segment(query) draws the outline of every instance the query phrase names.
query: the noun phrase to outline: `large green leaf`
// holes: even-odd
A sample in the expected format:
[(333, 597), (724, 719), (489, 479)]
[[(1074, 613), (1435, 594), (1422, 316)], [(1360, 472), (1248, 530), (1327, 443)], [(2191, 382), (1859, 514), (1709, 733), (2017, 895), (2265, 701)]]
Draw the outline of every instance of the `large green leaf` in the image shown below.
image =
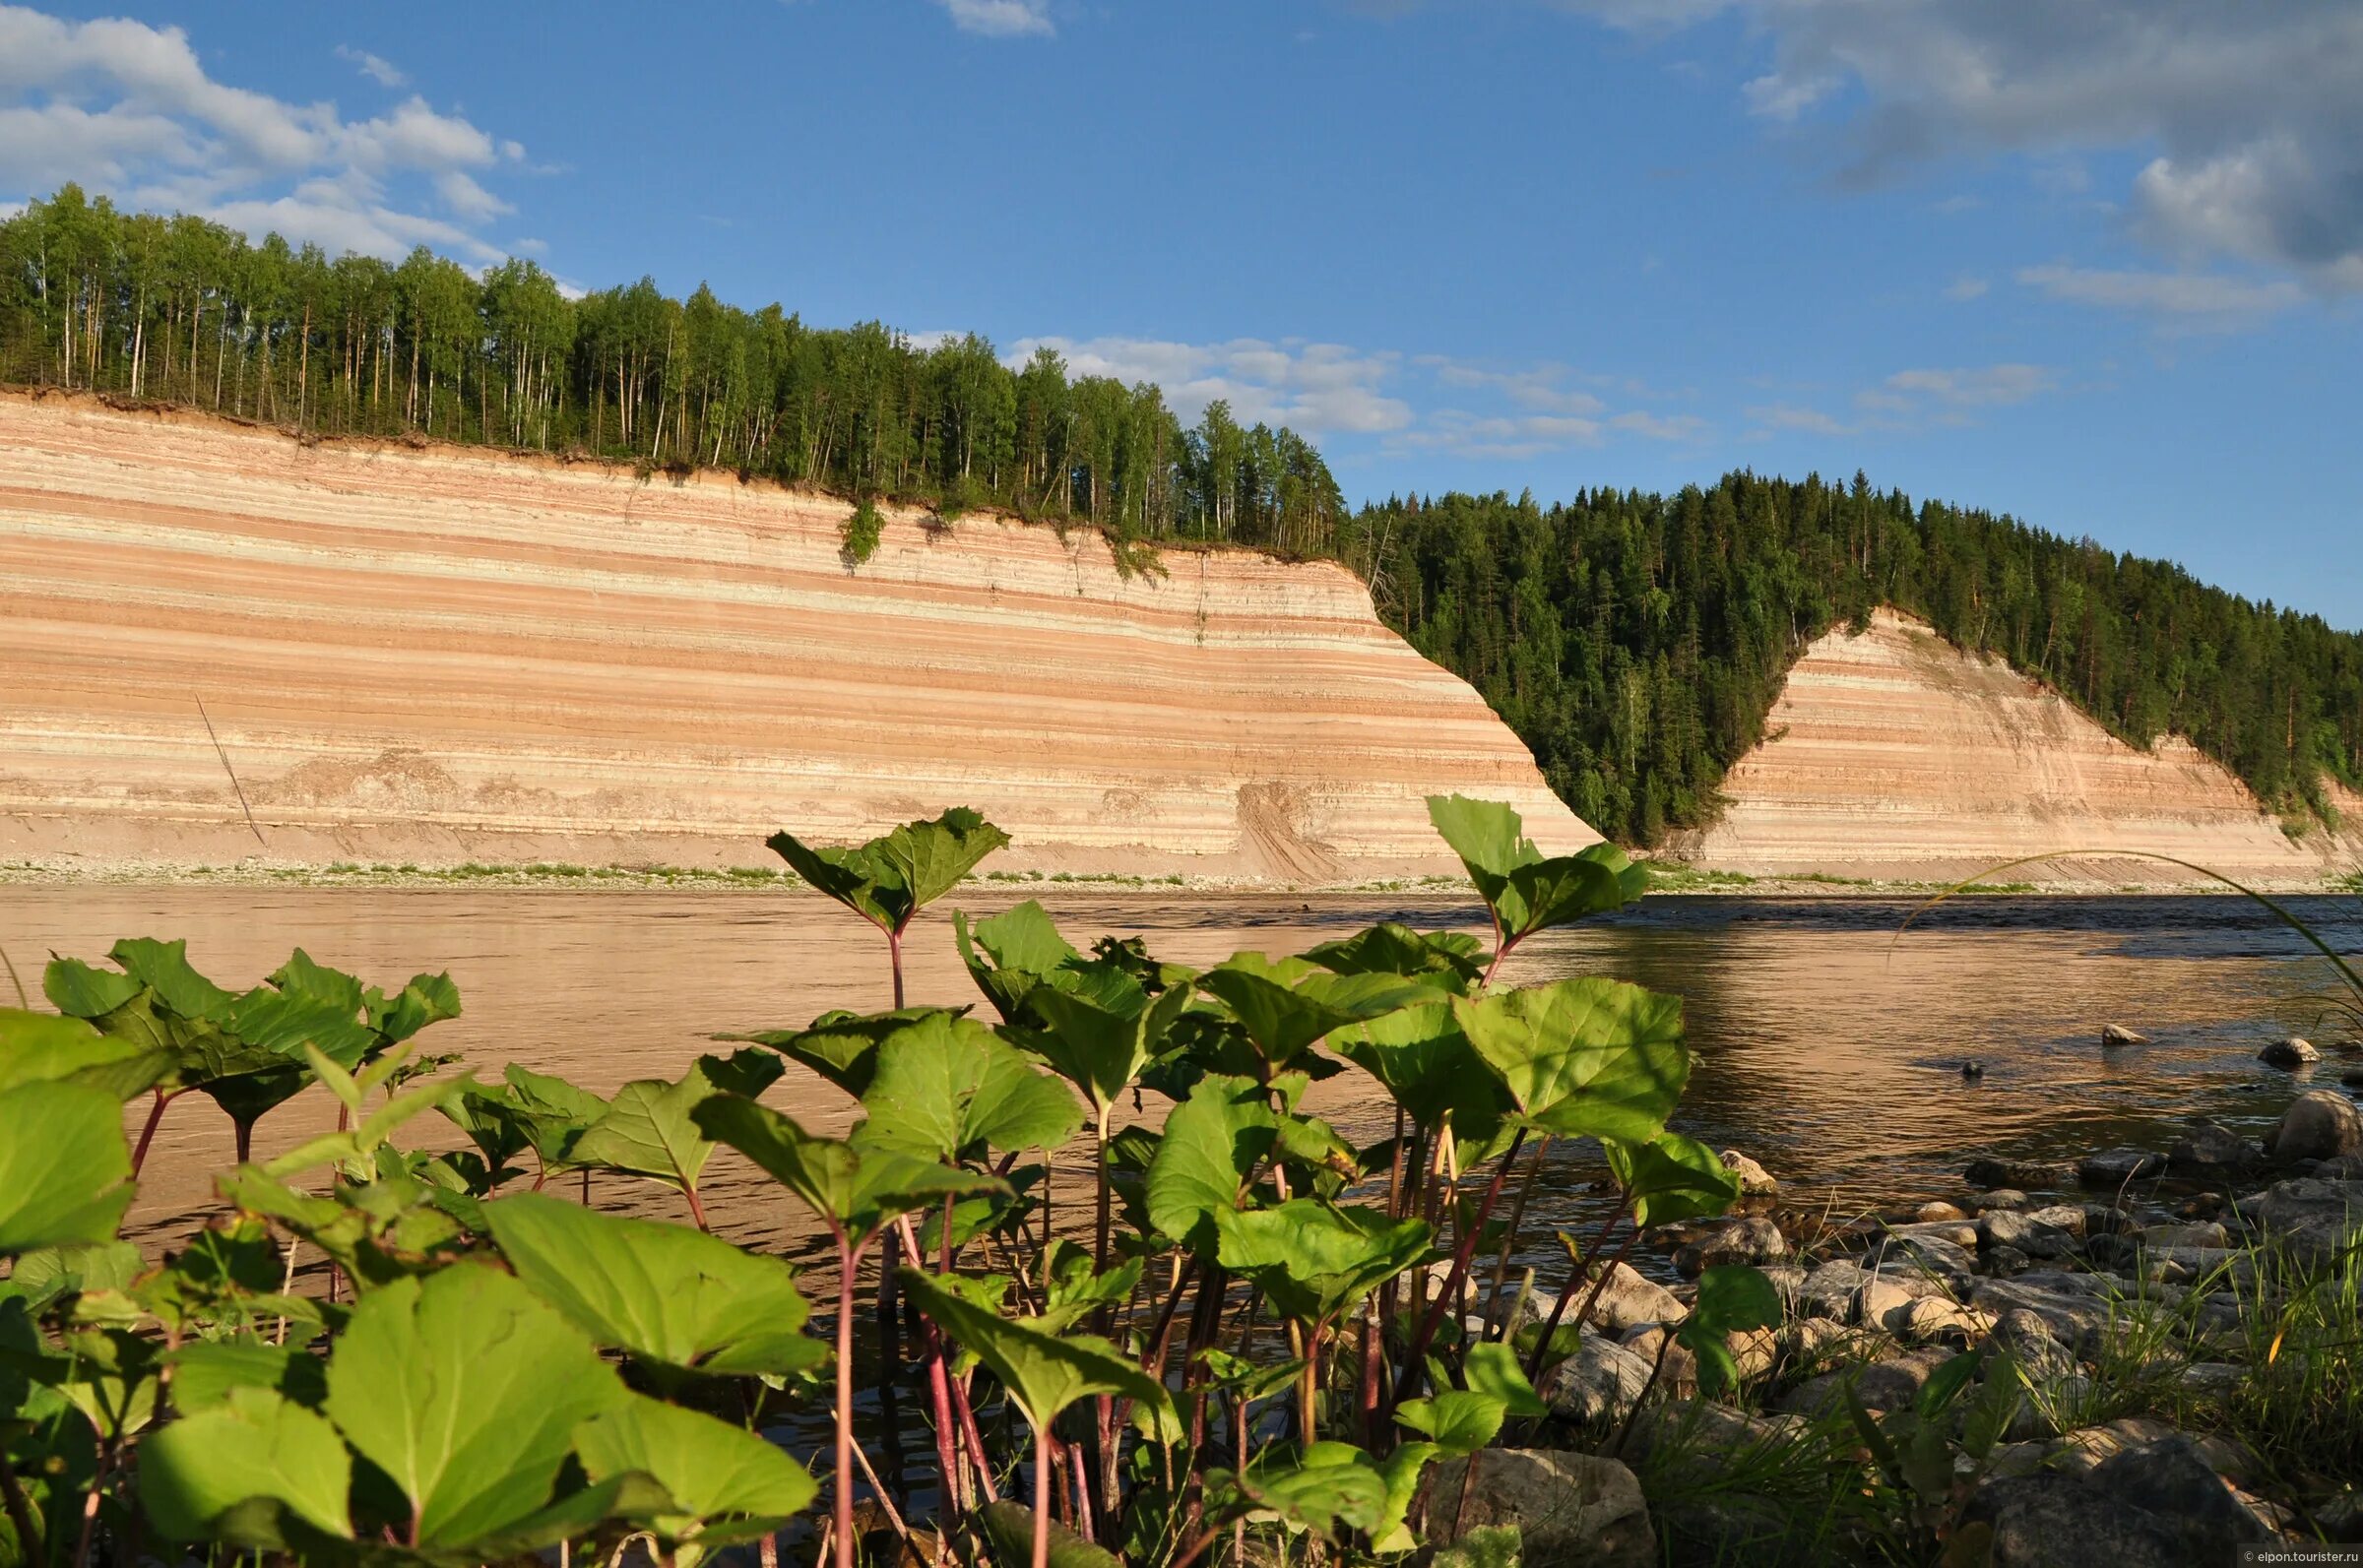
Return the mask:
[(1491, 1142), (1510, 1104), (1506, 1092), (1464, 1035), (1449, 998), (1438, 998), (1339, 1030), (1329, 1037), (1329, 1047), (1375, 1078), (1418, 1126), (1434, 1133), (1449, 1115), (1456, 1139), (1479, 1147)]
[(1547, 928), (1612, 910), (1639, 897), (1646, 885), (1646, 872), (1611, 845), (1595, 845), (1573, 855), (1546, 858), (1524, 835), (1520, 815), (1504, 803), (1475, 800), (1455, 794), (1428, 798), (1432, 822), (1462, 861), (1470, 879), (1492, 910), (1504, 946)]
[(1381, 1527), (1386, 1518), (1389, 1489), (1386, 1476), (1363, 1450), (1341, 1442), (1323, 1441), (1298, 1451), (1284, 1447), (1265, 1451), (1242, 1473), (1215, 1470), (1205, 1477), (1208, 1522), (1242, 1518), (1323, 1534), (1340, 1524), (1367, 1532)]
[(1081, 1089), (1091, 1103), (1103, 1138), (1111, 1110), (1164, 1046), (1168, 1033), (1191, 1001), (1190, 992), (1182, 986), (1170, 989), (1130, 1011), (1113, 1011), (1088, 998), (1046, 986), (1030, 999), (1046, 1028), (1028, 1042), (1058, 1073)]
[(134, 1036), (105, 1035), (89, 1022), (77, 1017), (0, 1009), (0, 1091), (36, 1081), (70, 1081), (102, 1090), (123, 1100), (156, 1085), (172, 1069), (172, 1052)]
[(1463, 1035), (1499, 1078), (1525, 1124), (1554, 1135), (1612, 1137), (1642, 1143), (1660, 1131), (1687, 1084), (1689, 1056), (1683, 1041), (1682, 1001), (1622, 982), (1583, 977), (1451, 1003)]
[(1085, 958), (1066, 941), (1038, 902), (1028, 901), (998, 915), (970, 923), (964, 912), (954, 911), (955, 942), (970, 975), (1007, 1023), (1033, 1026), (1042, 1020), (1031, 999), (1038, 989), (1076, 995), (1108, 1011), (1127, 1016), (1136, 1014), (1147, 998), (1142, 980), (1118, 961)]
[(984, 1026), (936, 1012), (886, 1036), (878, 1045), (876, 1071), (862, 1102), (868, 1114), (858, 1141), (865, 1147), (948, 1164), (991, 1149), (1057, 1148), (1075, 1133), (1082, 1115), (1071, 1092)]
[(1213, 1217), (1219, 1239), (1217, 1258), (1223, 1267), (1256, 1284), (1282, 1316), (1301, 1322), (1327, 1322), (1380, 1284), (1420, 1262), (1427, 1255), (1432, 1227), (1422, 1219), (1391, 1223), (1379, 1209), (1338, 1206), (1301, 1197), (1265, 1210), (1218, 1210)]
[(567, 1166), (582, 1135), (607, 1113), (608, 1101), (560, 1078), (535, 1073), (512, 1062), (503, 1071), (510, 1101), (539, 1157), (551, 1170)]
[(958, 1016), (966, 1011), (914, 1007), (873, 1014), (860, 1014), (839, 1010), (822, 1014), (803, 1030), (720, 1035), (725, 1039), (742, 1039), (764, 1045), (804, 1066), (857, 1098), (866, 1094), (877, 1067), (876, 1050), (883, 1039), (932, 1016)]
[(827, 1223), (843, 1229), (849, 1242), (858, 1247), (900, 1214), (923, 1209), (946, 1197), (1009, 1192), (1008, 1184), (996, 1178), (951, 1168), (883, 1150), (857, 1148), (853, 1143), (811, 1136), (792, 1119), (742, 1096), (717, 1095), (696, 1108), (696, 1123), (711, 1138), (738, 1150), (798, 1197)]
[(648, 1177), (685, 1191), (694, 1190), (714, 1146), (700, 1131), (692, 1115), (696, 1107), (718, 1091), (703, 1058), (678, 1082), (652, 1079), (632, 1081), (618, 1090), (604, 1114), (575, 1140), (567, 1158), (570, 1163)]
[(1216, 1216), (1236, 1208), (1249, 1171), (1270, 1148), (1279, 1122), (1264, 1090), (1247, 1078), (1209, 1074), (1198, 1081), (1187, 1098), (1171, 1112), (1145, 1176), (1144, 1193), (1149, 1222), (1163, 1237), (1209, 1257), (1217, 1246)]
[(1318, 945), (1305, 952), (1304, 958), (1341, 974), (1385, 973), (1421, 980), (1459, 993), (1481, 978), (1485, 968), (1481, 943), (1464, 932), (1421, 932), (1396, 922), (1383, 922), (1348, 938)]
[(1678, 1134), (1663, 1131), (1645, 1143), (1629, 1143), (1616, 1138), (1603, 1139), (1603, 1150), (1612, 1172), (1629, 1205), (1635, 1224), (1642, 1227), (1722, 1214), (1740, 1197), (1740, 1179), (1707, 1146)]
[(827, 1355), (824, 1346), (800, 1332), (809, 1313), (789, 1266), (679, 1225), (608, 1215), (537, 1194), (522, 1194), (484, 1205), (483, 1216), (495, 1242), (521, 1279), (598, 1343), (672, 1368), (722, 1375), (787, 1374), (814, 1365)]
[(991, 1369), (1037, 1430), (1047, 1429), (1060, 1411), (1079, 1399), (1102, 1394), (1129, 1398), (1157, 1410), (1170, 1404), (1166, 1390), (1107, 1341), (1088, 1335), (1049, 1332), (1024, 1319), (1009, 1319), (973, 1302), (921, 1270), (904, 1267), (899, 1276), (902, 1287), (926, 1315)]
[(1511, 1348), (1497, 1341), (1470, 1346), (1464, 1369), (1467, 1388), (1443, 1390), (1432, 1398), (1406, 1402), (1396, 1411), (1399, 1423), (1429, 1436), (1440, 1451), (1464, 1456), (1490, 1444), (1508, 1415), (1540, 1418), (1549, 1411), (1527, 1381)]
[(1222, 1001), (1270, 1064), (1281, 1067), (1332, 1031), (1419, 1002), (1435, 999), (1435, 988), (1388, 973), (1338, 974), (1295, 957), (1274, 961), (1255, 953), (1240, 953), (1199, 976), (1198, 984)]
[(187, 1343), (170, 1355), (170, 1390), (173, 1407), (183, 1416), (224, 1404), (240, 1390), (262, 1390), (293, 1400), (296, 1404), (316, 1409), (325, 1397), (324, 1364), (307, 1350), (258, 1340), (227, 1339)]
[(32, 1082), (0, 1093), (0, 1256), (66, 1243), (111, 1240), (133, 1196), (129, 1149), (124, 1138), (121, 1099), (104, 1090), (73, 1082)]
[(624, 1402), (624, 1386), (582, 1332), (511, 1275), (479, 1265), (456, 1265), (420, 1280), (401, 1280), (362, 1297), (329, 1361), (326, 1411), (354, 1450), (381, 1471), (408, 1502), (420, 1546), (460, 1546), (517, 1530), (547, 1504), (578, 1424)]
[(575, 1432), (575, 1447), (588, 1476), (596, 1483), (636, 1474), (654, 1479), (665, 1495), (665, 1506), (627, 1509), (627, 1514), (667, 1540), (718, 1544), (774, 1529), (804, 1509), (818, 1490), (812, 1476), (781, 1448), (746, 1430), (702, 1413), (644, 1397), (636, 1397), (584, 1422)]
[(987, 855), (1009, 843), (1007, 835), (968, 808), (952, 808), (935, 820), (909, 822), (862, 846), (845, 848), (816, 848), (782, 831), (766, 841), (805, 882), (886, 930), (900, 933), (917, 911), (954, 886)]
[(149, 1519), (165, 1537), (180, 1543), (227, 1538), (240, 1543), (287, 1545), (285, 1531), (271, 1528), (272, 1516), (280, 1509), (325, 1537), (350, 1539), (354, 1534), (348, 1510), (352, 1467), (345, 1444), (328, 1419), (265, 1388), (245, 1386), (227, 1388), (222, 1399), (191, 1411), (147, 1438), (140, 1446), (140, 1494)]

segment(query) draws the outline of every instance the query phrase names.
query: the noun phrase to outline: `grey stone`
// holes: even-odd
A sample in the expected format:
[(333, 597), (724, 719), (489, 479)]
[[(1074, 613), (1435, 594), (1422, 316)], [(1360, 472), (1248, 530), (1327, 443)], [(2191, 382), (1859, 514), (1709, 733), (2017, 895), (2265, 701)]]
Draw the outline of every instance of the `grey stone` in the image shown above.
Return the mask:
[(2363, 1180), (2363, 1153), (2356, 1153), (2322, 1161), (2311, 1174), (2320, 1179), (2341, 1181)]
[(1725, 1167), (1739, 1178), (1743, 1195), (1757, 1196), (1776, 1193), (1779, 1183), (1761, 1164), (1738, 1151), (1728, 1149), (1720, 1152), (1720, 1159)]
[(2114, 1497), (2148, 1511), (2165, 1522), (2189, 1562), (2228, 1562), (2235, 1559), (2238, 1546), (2267, 1540), (2267, 1532), (2240, 1501), (2193, 1440), (2179, 1433), (2169, 1438), (2126, 1450), (2100, 1463), (2090, 1479)]
[(2030, 1255), (2009, 1245), (1995, 1244), (1986, 1248), (1981, 1256), (1981, 1271), (1990, 1277), (2006, 1278), (2022, 1273), (2032, 1267), (2034, 1262)]
[(2013, 1248), (2030, 1256), (2048, 1258), (2059, 1258), (2074, 1254), (2078, 1248), (2077, 1238), (2062, 1226), (2046, 1223), (2033, 1215), (2005, 1211), (1981, 1217), (1982, 1241), (1991, 1246)]
[(2152, 1152), (2130, 1147), (2120, 1147), (2087, 1155), (2077, 1165), (2077, 1178), (2083, 1185), (2104, 1188), (2121, 1187), (2130, 1182), (2163, 1173), (2166, 1167), (2166, 1157)]
[(2013, 1188), (2003, 1187), (1991, 1190), (1983, 1194), (1980, 1203), (1981, 1212), (2003, 1209), (2021, 1209), (2029, 1207), (2032, 1201), (2027, 1193)]
[(1732, 1222), (1677, 1248), (1672, 1261), (1681, 1274), (1693, 1278), (1709, 1267), (1732, 1264), (1758, 1264), (1778, 1261), (1790, 1255), (1791, 1246), (1771, 1220), (1756, 1217)]
[(2209, 1362), (2195, 1362), (2184, 1366), (2176, 1373), (2176, 1381), (2185, 1392), (2201, 1397), (2220, 1400), (2235, 1394), (2246, 1380), (2248, 1374), (2245, 1368), (2231, 1363)]
[(1796, 1311), (1802, 1316), (1827, 1319), (1842, 1323), (1852, 1320), (1855, 1302), (1871, 1275), (1857, 1264), (1843, 1260), (1834, 1260), (1815, 1268), (1796, 1293)]
[(2308, 1159), (2329, 1160), (2363, 1152), (2363, 1112), (2344, 1094), (2324, 1088), (2301, 1095), (2287, 1107), (2277, 1127), (2266, 1143), (2271, 1159), (2286, 1161)]
[(2351, 1089), (2363, 1089), (2363, 1067), (2344, 1069), (2339, 1076), (2341, 1084)]
[(1696, 1390), (1696, 1358), (1692, 1351), (1673, 1338), (1680, 1333), (1680, 1325), (1645, 1325), (1629, 1331), (1621, 1344), (1629, 1352), (1640, 1356), (1645, 1363), (1656, 1365), (1663, 1356), (1663, 1366), (1658, 1375), (1659, 1387), (1672, 1395), (1687, 1396)]
[(1601, 1424), (1622, 1419), (1641, 1397), (1650, 1380), (1652, 1365), (1650, 1358), (1597, 1335), (1584, 1334), (1575, 1352), (1547, 1373), (1539, 1393), (1558, 1417), (1583, 1424)]
[(2321, 1052), (2308, 1041), (2297, 1035), (2268, 1043), (2258, 1052), (2258, 1060), (2271, 1066), (2293, 1069), (2320, 1061)]
[(1639, 1323), (1679, 1322), (1688, 1316), (1689, 1308), (1667, 1289), (1621, 1261), (1615, 1265), (1590, 1311), (1589, 1322), (1619, 1336)]
[(2202, 1119), (2192, 1122), (2184, 1137), (2177, 1141), (2168, 1152), (2169, 1167), (2176, 1175), (2207, 1177), (2243, 1172), (2261, 1163), (2261, 1150), (2243, 1135), (2212, 1120)]
[(2101, 1042), (2104, 1047), (2120, 1047), (2143, 1045), (2149, 1043), (2148, 1037), (2117, 1024), (2109, 1024), (2101, 1031)]
[(1630, 1470), (1618, 1461), (1570, 1451), (1488, 1449), (1463, 1459), (1448, 1459), (1432, 1466), (1425, 1487), (1427, 1538), (1441, 1546), (1474, 1530), (1510, 1524), (1520, 1531), (1521, 1560), (1541, 1568), (1648, 1568), (1657, 1561), (1656, 1539), (1640, 1485)]
[(1890, 1329), (1904, 1339), (1964, 1349), (1986, 1338), (1993, 1328), (1994, 1320), (1990, 1314), (1947, 1300), (1926, 1297), (1913, 1300), (1904, 1310), (1900, 1322), (1889, 1324)]
[(2139, 1241), (2145, 1247), (2199, 1247), (2223, 1248), (2230, 1244), (2228, 1233), (2222, 1223), (2162, 1223), (2146, 1227), (2139, 1233)]
[(1931, 1348), (1908, 1351), (1885, 1360), (1834, 1370), (1809, 1380), (1786, 1392), (1776, 1404), (1780, 1411), (1809, 1417), (1840, 1412), (1847, 1409), (1847, 1390), (1869, 1411), (1887, 1411), (1911, 1404), (1935, 1368), (1950, 1358), (1951, 1352), (1945, 1348)]
[(1893, 1280), (1875, 1275), (1868, 1280), (1854, 1301), (1853, 1321), (1862, 1326), (1880, 1328), (1891, 1333), (1901, 1333), (1901, 1327), (1912, 1307), (1922, 1298)]
[(2242, 1209), (2267, 1232), (2286, 1245), (2301, 1258), (2315, 1264), (2327, 1263), (2354, 1241), (2363, 1228), (2363, 1181), (2302, 1177), (2275, 1184), (2266, 1192), (2242, 1201)]
[(2013, 1307), (1990, 1316), (1994, 1326), (1989, 1338), (1994, 1347), (2010, 1356), (2031, 1376), (2041, 1382), (2063, 1378), (2076, 1371), (2076, 1361), (2071, 1349), (2060, 1340), (2045, 1317), (2024, 1307)]
[(2110, 1301), (2089, 1290), (2063, 1286), (2056, 1283), (2065, 1277), (2048, 1274), (2030, 1274), (2013, 1280), (1981, 1280), (1970, 1295), (1970, 1305), (2000, 1317), (2018, 1308), (2040, 1317), (2058, 1341), (2079, 1354), (2097, 1344), (2111, 1321)]
[(1906, 1284), (1916, 1293), (1926, 1293), (1938, 1287), (1949, 1293), (1966, 1289), (1976, 1273), (1976, 1256), (1966, 1248), (1931, 1235), (1884, 1237), (1864, 1255), (1865, 1266)]
[(2053, 1472), (1987, 1480), (1974, 1494), (1961, 1515), (1963, 1525), (1986, 1525), (1992, 1534), (1988, 1561), (1992, 1568), (2190, 1568), (2178, 1538), (2166, 1523), (2142, 1508), (2110, 1496), (2086, 1476)]
[(1888, 1226), (1886, 1234), (1893, 1237), (1911, 1240), (1936, 1240), (1963, 1249), (1974, 1249), (1979, 1243), (1978, 1225), (1964, 1218), (1950, 1218), (1933, 1221), (1918, 1221)]
[(2057, 1190), (2073, 1184), (2074, 1173), (2070, 1166), (2057, 1163), (1981, 1159), (1970, 1161), (1964, 1177), (1971, 1186), (1983, 1189)]
[(2078, 1237), (2118, 1227), (2119, 1218), (2117, 1211), (2098, 1205), (2070, 1203), (2050, 1205), (2030, 1210), (2025, 1217), (2031, 1221), (2067, 1231), (2072, 1236)]

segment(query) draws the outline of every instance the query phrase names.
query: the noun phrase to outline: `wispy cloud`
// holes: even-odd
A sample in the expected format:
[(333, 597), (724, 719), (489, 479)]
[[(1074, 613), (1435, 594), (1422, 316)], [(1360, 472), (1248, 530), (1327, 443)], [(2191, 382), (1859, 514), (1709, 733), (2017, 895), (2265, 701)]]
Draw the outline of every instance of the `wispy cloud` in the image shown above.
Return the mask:
[(1989, 292), (1990, 283), (1985, 278), (1972, 276), (1962, 276), (1954, 280), (1944, 291), (1944, 297), (1950, 302), (1967, 302), (1984, 296)]
[(2308, 297), (2304, 288), (2286, 280), (2259, 282), (2212, 274), (2103, 270), (2052, 265), (2022, 269), (2015, 274), (2016, 282), (2055, 300), (2149, 315), (2165, 324), (2209, 331), (2240, 326), (2301, 304)]
[(957, 28), (964, 31), (990, 37), (1050, 36), (1054, 32), (1048, 0), (938, 0)]
[(400, 69), (380, 55), (341, 43), (334, 51), (337, 57), (351, 64), (363, 75), (390, 89), (398, 89), (408, 85), (408, 78)]

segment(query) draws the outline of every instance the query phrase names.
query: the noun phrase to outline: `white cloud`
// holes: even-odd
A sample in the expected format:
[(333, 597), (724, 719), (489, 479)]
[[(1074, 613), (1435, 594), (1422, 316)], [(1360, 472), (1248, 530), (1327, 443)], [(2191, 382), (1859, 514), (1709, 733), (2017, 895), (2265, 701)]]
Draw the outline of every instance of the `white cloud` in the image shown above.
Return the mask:
[(2084, 269), (2056, 265), (2020, 269), (2015, 281), (2056, 300), (2221, 325), (2251, 320), (2295, 306), (2307, 297), (2302, 287), (2285, 280), (2261, 282), (2218, 275)]
[(960, 31), (986, 36), (1000, 37), (1052, 35), (1054, 31), (1049, 12), (1049, 0), (938, 0)]
[(2005, 363), (1970, 369), (1906, 369), (1889, 376), (1881, 388), (1858, 395), (1858, 405), (1879, 408), (1909, 408), (1918, 404), (1933, 403), (1955, 408), (2012, 405), (2057, 388), (2056, 375), (2046, 367), (2024, 363)]
[(1698, 439), (1707, 432), (1706, 422), (1697, 416), (1689, 414), (1663, 415), (1643, 410), (1630, 410), (1615, 415), (1609, 422), (1612, 429), (1661, 441), (1687, 441)]
[(1185, 421), (1194, 421), (1212, 401), (1226, 401), (1240, 422), (1286, 424), (1308, 433), (1381, 433), (1403, 429), (1413, 421), (1411, 406), (1381, 390), (1400, 364), (1400, 355), (1365, 352), (1333, 344), (1272, 343), (1250, 339), (1205, 345), (1118, 337), (1079, 341), (1051, 337), (1023, 340), (1009, 350), (1008, 362), (1019, 366), (1040, 347), (1050, 347), (1065, 358), (1070, 376), (1108, 376), (1126, 383), (1151, 382), (1163, 388), (1168, 402)]
[(2363, 6), (2348, 0), (2270, 0), (2257, 5), (2204, 0), (1547, 0), (1550, 4), (1639, 32), (1662, 32), (1723, 13), (1737, 13), (1771, 43), (1771, 68), (1741, 86), (1752, 111), (1779, 122), (1809, 118), (1850, 147), (1849, 178), (1873, 180), (1933, 159), (2000, 152), (2031, 157), (2038, 186), (2054, 195), (2077, 195), (2093, 178), (2086, 155), (2139, 151), (2149, 159), (2127, 191), (2134, 232), (2177, 260), (2224, 256), (2274, 267), (2323, 293), (2363, 291), (2363, 140), (2354, 106), (2363, 102)]
[(1954, 280), (1944, 291), (1944, 298), (1953, 302), (1966, 302), (1982, 297), (1989, 291), (1990, 283), (1985, 278), (1971, 276), (1962, 276)]
[(341, 44), (334, 51), (337, 57), (351, 64), (363, 75), (388, 88), (400, 88), (408, 85), (408, 79), (402, 71), (384, 58), (371, 52)]
[[(75, 23), (19, 5), (0, 4), (0, 187), (43, 192), (72, 180), (133, 206), (192, 212), (252, 232), (276, 227), (291, 240), (395, 257), (422, 242), (481, 264), (504, 254), (472, 230), (514, 210), (477, 176), (524, 157), (524, 149), (413, 95), (385, 114), (349, 122), (330, 101), (296, 103), (213, 80), (182, 30), (118, 19)], [(385, 85), (399, 84), (402, 74), (380, 58), (347, 46), (337, 52)]]
[(1767, 429), (1799, 431), (1812, 434), (1834, 436), (1852, 434), (1855, 428), (1819, 409), (1792, 404), (1775, 404), (1749, 408), (1746, 411), (1748, 419)]

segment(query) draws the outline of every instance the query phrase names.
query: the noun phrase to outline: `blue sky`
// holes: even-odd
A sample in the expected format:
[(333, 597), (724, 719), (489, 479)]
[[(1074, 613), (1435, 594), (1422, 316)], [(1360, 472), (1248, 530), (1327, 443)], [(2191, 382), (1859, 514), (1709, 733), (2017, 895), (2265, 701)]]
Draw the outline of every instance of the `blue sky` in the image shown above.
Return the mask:
[(742, 305), (778, 299), (812, 322), (985, 332), (1008, 354), (1052, 341), (1080, 368), (1158, 380), (1187, 413), (1212, 397), (1315, 435), (1351, 497), (1456, 488), (1561, 495), (1589, 484), (1672, 487), (1734, 468), (1851, 475), (2016, 514), (2051, 530), (2180, 560), (2207, 579), (2363, 628), (2363, 507), (2356, 376), (2363, 254), (2363, 6), (2331, 0), (745, 0), (671, 7), (223, 3), (0, 7), (0, 202), (76, 178), (126, 201), (389, 254), (425, 241), (471, 262), (529, 253), (576, 286), (652, 275), (676, 293), (704, 281)]

